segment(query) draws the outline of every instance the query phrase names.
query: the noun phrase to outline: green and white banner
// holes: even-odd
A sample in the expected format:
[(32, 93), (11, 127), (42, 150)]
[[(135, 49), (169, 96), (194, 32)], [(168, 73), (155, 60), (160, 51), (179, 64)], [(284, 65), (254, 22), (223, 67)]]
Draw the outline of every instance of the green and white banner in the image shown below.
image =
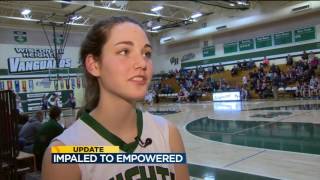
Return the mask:
[(23, 31), (13, 31), (14, 36), (14, 40), (19, 43), (23, 43), (27, 42), (27, 33)]

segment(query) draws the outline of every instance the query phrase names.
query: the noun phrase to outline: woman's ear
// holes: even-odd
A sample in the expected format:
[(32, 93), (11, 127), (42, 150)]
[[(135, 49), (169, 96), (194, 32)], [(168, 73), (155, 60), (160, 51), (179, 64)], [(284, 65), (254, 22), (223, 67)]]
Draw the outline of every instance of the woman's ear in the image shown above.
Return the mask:
[(85, 66), (87, 71), (92, 75), (96, 77), (100, 76), (100, 70), (99, 63), (92, 54), (91, 54), (87, 55), (87, 56), (85, 60)]

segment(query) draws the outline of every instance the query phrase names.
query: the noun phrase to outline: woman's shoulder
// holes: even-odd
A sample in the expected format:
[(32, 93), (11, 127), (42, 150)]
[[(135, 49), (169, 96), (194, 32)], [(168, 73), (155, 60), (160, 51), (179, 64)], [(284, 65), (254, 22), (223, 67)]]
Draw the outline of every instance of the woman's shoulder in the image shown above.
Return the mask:
[(171, 121), (169, 121), (166, 119), (164, 117), (152, 114), (146, 111), (147, 112), (143, 112), (143, 116), (145, 120), (146, 118), (147, 122), (144, 123), (146, 123), (150, 122), (155, 124), (159, 126), (168, 126), (170, 122)]
[(81, 144), (82, 141), (86, 141), (88, 140), (84, 138), (87, 137), (91, 136), (92, 132), (91, 134), (90, 128), (89, 128), (79, 119), (80, 120), (76, 120), (71, 126), (64, 130), (65, 131), (54, 139), (57, 140), (58, 140), (63, 143), (68, 144)]

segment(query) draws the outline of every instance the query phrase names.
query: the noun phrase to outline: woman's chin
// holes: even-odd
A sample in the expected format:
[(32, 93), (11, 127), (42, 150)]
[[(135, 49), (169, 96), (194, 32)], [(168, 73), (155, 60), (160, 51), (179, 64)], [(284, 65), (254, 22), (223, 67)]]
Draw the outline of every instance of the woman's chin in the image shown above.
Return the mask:
[(145, 93), (133, 93), (129, 95), (128, 95), (127, 99), (131, 100), (132, 101), (140, 101), (144, 99), (145, 95)]

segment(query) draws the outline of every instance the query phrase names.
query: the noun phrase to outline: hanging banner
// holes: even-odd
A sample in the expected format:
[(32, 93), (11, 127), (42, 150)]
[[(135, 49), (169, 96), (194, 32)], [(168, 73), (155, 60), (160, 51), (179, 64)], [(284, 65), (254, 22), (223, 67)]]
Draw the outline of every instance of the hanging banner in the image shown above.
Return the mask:
[(305, 27), (307, 28), (302, 28), (294, 30), (294, 41), (297, 42), (308, 40), (314, 39), (316, 38), (316, 34), (315, 27)]
[(13, 81), (9, 80), (7, 82), (7, 90), (12, 90), (12, 82)]
[(83, 78), (81, 78), (82, 87), (84, 88), (85, 84), (85, 79)]
[(213, 44), (212, 46), (208, 46), (203, 48), (202, 51), (203, 57), (214, 56), (215, 54), (215, 47)]
[(4, 81), (0, 81), (0, 90), (5, 90), (4, 83)]
[(77, 77), (77, 87), (78, 89), (81, 88), (81, 84), (80, 81), (81, 81), (79, 77)]
[(54, 86), (55, 90), (58, 90), (59, 89), (58, 82), (59, 81), (54, 81)]
[(69, 79), (65, 79), (66, 83), (66, 89), (70, 89)]
[(27, 92), (27, 85), (26, 80), (22, 80), (22, 90), (23, 92)]
[(247, 40), (243, 40), (239, 41), (239, 51), (251, 50), (254, 49), (254, 43), (253, 39), (245, 39)]
[(15, 85), (15, 92), (19, 93), (20, 91), (20, 84), (19, 80), (16, 80), (14, 81)]
[(58, 80), (60, 81), (60, 88), (63, 89), (65, 88), (64, 84), (64, 80), (62, 79)]
[(58, 36), (54, 39), (57, 45), (62, 45), (64, 41), (64, 38), (62, 34), (58, 35), (56, 35)]
[(27, 42), (27, 33), (22, 31), (13, 31), (14, 36), (14, 40), (19, 43), (23, 43)]
[(29, 91), (32, 92), (33, 90), (33, 80), (29, 80), (28, 83), (29, 87)]
[(74, 89), (75, 89), (76, 83), (75, 79), (73, 77), (71, 80), (71, 88)]

